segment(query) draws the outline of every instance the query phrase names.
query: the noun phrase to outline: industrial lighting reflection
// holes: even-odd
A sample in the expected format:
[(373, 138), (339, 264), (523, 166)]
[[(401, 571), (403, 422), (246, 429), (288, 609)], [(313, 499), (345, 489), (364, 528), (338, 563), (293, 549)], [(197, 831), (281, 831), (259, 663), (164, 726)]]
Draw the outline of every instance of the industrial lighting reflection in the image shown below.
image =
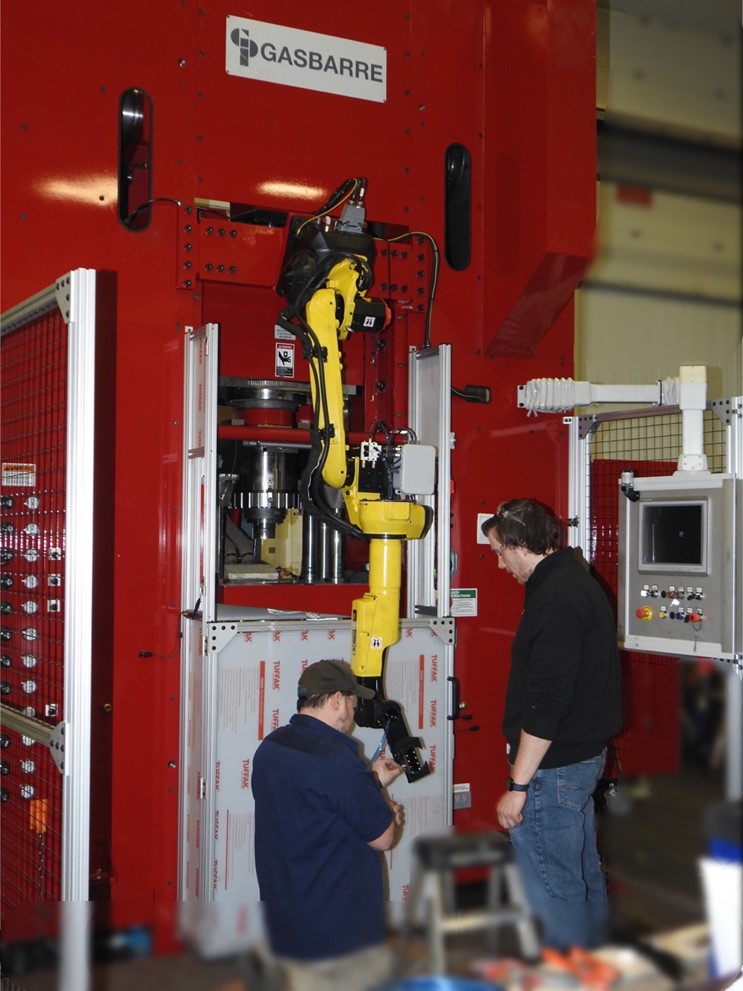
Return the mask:
[(304, 184), (295, 183), (274, 180), (261, 183), (258, 187), (261, 193), (273, 196), (297, 199), (306, 199), (315, 201), (321, 199), (327, 195), (327, 189), (320, 187), (315, 187)]
[(41, 195), (50, 199), (65, 200), (87, 205), (103, 205), (117, 201), (117, 185), (115, 176), (108, 174), (101, 174), (77, 178), (55, 178), (47, 179), (37, 185), (37, 189)]

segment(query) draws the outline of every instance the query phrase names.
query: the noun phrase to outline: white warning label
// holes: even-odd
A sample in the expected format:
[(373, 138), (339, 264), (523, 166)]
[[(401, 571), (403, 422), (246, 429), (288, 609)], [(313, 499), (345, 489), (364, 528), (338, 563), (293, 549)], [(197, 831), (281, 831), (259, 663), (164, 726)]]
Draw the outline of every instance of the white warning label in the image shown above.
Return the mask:
[(280, 342), (275, 345), (275, 374), (277, 378), (294, 378), (295, 374), (295, 343)]

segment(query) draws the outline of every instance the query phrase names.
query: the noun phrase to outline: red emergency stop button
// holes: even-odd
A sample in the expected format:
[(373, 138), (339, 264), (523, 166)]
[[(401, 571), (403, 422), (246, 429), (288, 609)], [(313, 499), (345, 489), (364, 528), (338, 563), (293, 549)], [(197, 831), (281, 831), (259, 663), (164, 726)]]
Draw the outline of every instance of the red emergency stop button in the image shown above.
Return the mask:
[(702, 615), (697, 612), (691, 612), (687, 614), (688, 622), (694, 623), (698, 623), (702, 621)]
[(636, 614), (637, 618), (641, 620), (648, 621), (653, 618), (653, 610), (648, 606), (644, 606), (646, 607), (641, 607), (636, 610)]

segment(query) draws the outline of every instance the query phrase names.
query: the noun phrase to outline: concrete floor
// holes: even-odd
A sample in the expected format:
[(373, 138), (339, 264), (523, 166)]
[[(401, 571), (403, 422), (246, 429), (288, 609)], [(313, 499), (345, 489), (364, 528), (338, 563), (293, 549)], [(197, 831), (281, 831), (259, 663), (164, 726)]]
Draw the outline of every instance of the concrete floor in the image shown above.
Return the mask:
[[(90, 987), (86, 991), (247, 991), (234, 961), (207, 962), (188, 954), (183, 956), (143, 959), (99, 966), (93, 969)], [(2, 979), (2, 991), (82, 991), (72, 987), (60, 987), (60, 976), (55, 969), (30, 973)]]
[(704, 815), (707, 808), (724, 800), (724, 771), (691, 767), (678, 774), (656, 776), (648, 780), (620, 784), (619, 807), (601, 817), (601, 841), (604, 862), (607, 868), (615, 934), (631, 941), (649, 933), (681, 927), (705, 920), (706, 914), (698, 860), (708, 852), (709, 840), (705, 834)]

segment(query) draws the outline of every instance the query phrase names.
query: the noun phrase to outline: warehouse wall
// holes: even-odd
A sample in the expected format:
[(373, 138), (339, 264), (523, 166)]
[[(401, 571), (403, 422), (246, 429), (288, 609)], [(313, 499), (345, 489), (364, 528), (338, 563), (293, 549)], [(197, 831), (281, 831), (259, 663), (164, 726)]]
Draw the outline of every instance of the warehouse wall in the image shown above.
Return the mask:
[(741, 210), (740, 203), (741, 73), (740, 14), (735, 5), (721, 0), (700, 10), (697, 4), (681, 0), (604, 0), (599, 5), (597, 108), (599, 139), (599, 217), (596, 257), (578, 297), (575, 378), (596, 382), (645, 382), (676, 374), (679, 364), (705, 364), (708, 369), (708, 394), (711, 399), (743, 392), (743, 348), (741, 344)]

